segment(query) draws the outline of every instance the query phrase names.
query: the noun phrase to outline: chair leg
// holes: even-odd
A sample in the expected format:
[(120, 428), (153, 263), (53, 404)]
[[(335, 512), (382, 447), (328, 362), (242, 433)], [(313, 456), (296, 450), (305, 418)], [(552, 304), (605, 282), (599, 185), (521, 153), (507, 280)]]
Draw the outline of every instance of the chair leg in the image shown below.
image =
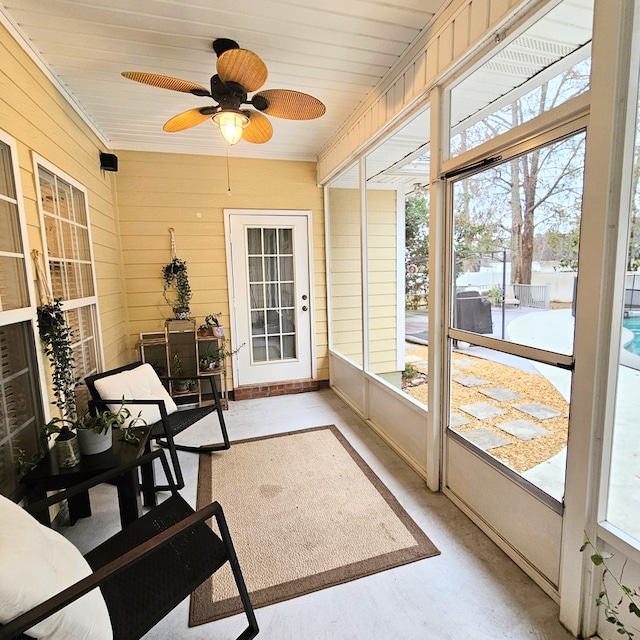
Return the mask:
[[(163, 447), (168, 448), (175, 476), (176, 487), (178, 490), (184, 488), (185, 484), (182, 473), (177, 453), (178, 446), (174, 443), (173, 436), (165, 430), (165, 439), (156, 438), (157, 444)], [(156, 485), (156, 491), (165, 490), (171, 490), (171, 485)]]
[[(153, 461), (149, 463), (141, 466), (140, 470), (142, 482), (143, 505), (149, 507), (157, 505), (155, 478), (155, 474), (153, 466)], [(144, 453), (147, 454), (151, 452), (150, 441), (147, 441)]]
[(238, 636), (237, 640), (250, 640), (258, 634), (259, 629), (253, 608), (241, 570), (231, 538), (223, 511), (221, 509), (215, 513), (216, 520), (221, 537), (227, 549), (229, 560), (239, 594), (248, 622), (248, 627)]
[(230, 443), (227, 431), (219, 393), (213, 375), (209, 379), (215, 404), (224, 443), (224, 449), (230, 449)]
[[(214, 404), (216, 409), (223, 439), (223, 444), (216, 444), (193, 446), (174, 443), (174, 446), (177, 450), (189, 452), (202, 453), (220, 451), (229, 449), (231, 445), (229, 439), (219, 394), (213, 375), (209, 379), (214, 400)], [(161, 446), (169, 447), (169, 443), (159, 439), (158, 442)]]

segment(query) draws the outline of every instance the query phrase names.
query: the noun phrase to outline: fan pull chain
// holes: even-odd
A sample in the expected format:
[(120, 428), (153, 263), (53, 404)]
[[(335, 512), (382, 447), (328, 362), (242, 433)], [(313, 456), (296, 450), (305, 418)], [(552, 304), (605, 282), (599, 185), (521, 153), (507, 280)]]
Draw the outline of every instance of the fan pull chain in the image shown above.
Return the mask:
[(174, 228), (170, 227), (169, 230), (171, 238), (171, 252), (172, 260), (176, 258), (177, 257), (176, 253), (176, 249), (175, 234)]
[(230, 178), (229, 157), (228, 148), (227, 150), (226, 156), (227, 176), (228, 188), (227, 192), (230, 197), (232, 195), (231, 191)]

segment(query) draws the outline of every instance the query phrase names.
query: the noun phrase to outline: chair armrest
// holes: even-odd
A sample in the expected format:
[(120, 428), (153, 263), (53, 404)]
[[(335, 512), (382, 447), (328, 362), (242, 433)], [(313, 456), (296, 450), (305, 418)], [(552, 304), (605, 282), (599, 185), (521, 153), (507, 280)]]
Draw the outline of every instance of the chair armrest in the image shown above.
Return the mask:
[(74, 485), (47, 498), (33, 503), (24, 507), (27, 512), (33, 514), (48, 508), (51, 506), (76, 495), (85, 492), (92, 487), (105, 482), (137, 467), (152, 463), (156, 458), (160, 458), (162, 466), (172, 493), (177, 493), (177, 488), (168, 464), (164, 450), (159, 449), (138, 458), (129, 463), (107, 471), (82, 482)]
[(99, 403), (110, 404), (120, 404), (125, 403), (125, 407), (127, 404), (150, 405), (155, 405), (159, 406), (164, 405), (164, 399), (140, 399), (130, 398), (108, 399), (102, 399), (101, 397)]
[(106, 580), (128, 568), (172, 541), (175, 537), (205, 521), (213, 516), (224, 519), (222, 508), (219, 503), (214, 502), (185, 518), (179, 522), (154, 536), (118, 558), (97, 569), (90, 575), (76, 583), (16, 618), (0, 628), (0, 640), (12, 640), (30, 628), (102, 584)]
[(207, 375), (193, 374), (194, 375), (172, 376), (162, 376), (159, 378), (163, 381), (180, 380), (185, 380), (210, 379), (211, 376)]

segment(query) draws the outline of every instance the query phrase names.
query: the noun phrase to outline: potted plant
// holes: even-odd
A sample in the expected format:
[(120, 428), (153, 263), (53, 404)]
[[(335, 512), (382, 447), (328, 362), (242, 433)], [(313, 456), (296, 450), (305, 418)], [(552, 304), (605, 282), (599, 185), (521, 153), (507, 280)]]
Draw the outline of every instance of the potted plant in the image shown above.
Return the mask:
[(200, 371), (209, 371), (217, 369), (222, 366), (226, 358), (234, 356), (244, 345), (244, 343), (234, 350), (230, 350), (226, 348), (226, 341), (220, 341), (222, 342), (208, 344), (206, 349), (199, 362)]
[(189, 304), (192, 297), (192, 292), (189, 283), (186, 262), (174, 256), (171, 262), (162, 268), (163, 290), (163, 296), (165, 300), (172, 308), (176, 319), (188, 319), (190, 313)]
[(104, 452), (112, 447), (112, 428), (120, 429), (129, 428), (124, 426), (126, 421), (131, 417), (130, 411), (124, 407), (124, 399), (116, 414), (109, 410), (105, 410), (94, 415), (88, 413), (76, 421), (75, 425), (79, 440), (80, 453), (83, 455), (92, 455)]
[(48, 440), (55, 432), (57, 435), (53, 449), (60, 468), (71, 468), (78, 464), (80, 460), (80, 455), (77, 434), (69, 428), (69, 424), (73, 425), (73, 422), (56, 416), (47, 423), (42, 433), (43, 439)]
[(53, 303), (42, 305), (37, 308), (37, 314), (39, 335), (44, 347), (44, 352), (50, 362), (52, 369), (53, 392), (56, 399), (54, 403), (59, 409), (62, 415), (69, 419), (74, 419), (76, 410), (74, 390), (77, 385), (77, 381), (74, 374), (74, 358), (72, 346), (72, 332), (65, 319), (60, 299), (55, 299)]
[[(177, 377), (181, 377), (185, 375), (182, 363), (182, 358), (179, 352), (175, 352), (172, 357), (171, 375)], [(172, 381), (176, 392), (185, 392), (189, 390), (193, 381), (189, 379), (185, 378)]]
[(74, 358), (72, 344), (72, 332), (66, 321), (60, 299), (56, 299), (51, 303), (42, 305), (37, 308), (37, 315), (39, 335), (44, 346), (44, 353), (48, 357), (52, 370), (52, 385), (55, 398), (54, 404), (60, 411), (62, 417), (54, 417), (44, 426), (43, 437), (47, 441), (53, 433), (57, 433), (54, 449), (59, 465), (64, 468), (75, 466), (79, 461), (79, 452), (77, 436), (69, 427), (75, 418), (76, 410), (74, 391), (77, 384), (74, 372)]
[(208, 315), (205, 318), (205, 324), (207, 327), (209, 335), (220, 338), (224, 336), (224, 327), (220, 323), (219, 319), (222, 315), (222, 311), (217, 313)]
[(94, 415), (87, 413), (81, 418), (72, 420), (56, 417), (48, 422), (43, 433), (47, 439), (55, 433), (59, 433), (57, 443), (61, 436), (64, 440), (66, 434), (73, 433), (72, 428), (76, 431), (80, 455), (92, 455), (104, 452), (112, 447), (112, 429), (119, 429), (122, 433), (125, 441), (137, 444), (140, 440), (133, 430), (134, 427), (147, 424), (141, 417), (141, 411), (135, 418), (131, 419), (132, 414), (124, 405), (124, 398), (120, 407), (115, 413), (107, 409)]

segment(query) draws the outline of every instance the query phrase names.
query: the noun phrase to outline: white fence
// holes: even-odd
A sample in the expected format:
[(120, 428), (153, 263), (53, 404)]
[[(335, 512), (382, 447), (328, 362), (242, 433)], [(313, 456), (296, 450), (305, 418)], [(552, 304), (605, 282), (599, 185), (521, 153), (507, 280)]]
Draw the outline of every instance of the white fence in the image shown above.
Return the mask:
[[(544, 270), (536, 270), (532, 272), (531, 286), (548, 286), (548, 301), (569, 303), (573, 301), (575, 272), (566, 272), (553, 269), (550, 267)], [(465, 272), (459, 275), (456, 281), (458, 291), (467, 288), (471, 288), (482, 291), (487, 291), (494, 287), (502, 287), (504, 282), (510, 284), (510, 266), (507, 262), (505, 275), (501, 269), (484, 269), (478, 272)], [(533, 298), (537, 307), (542, 298), (537, 292)], [(526, 285), (513, 285), (522, 287)], [(539, 308), (548, 308), (548, 302), (546, 307)]]
[(542, 285), (529, 285), (517, 284), (513, 285), (515, 296), (520, 302), (520, 307), (528, 307), (546, 309), (550, 309), (550, 297), (551, 285), (549, 283)]

